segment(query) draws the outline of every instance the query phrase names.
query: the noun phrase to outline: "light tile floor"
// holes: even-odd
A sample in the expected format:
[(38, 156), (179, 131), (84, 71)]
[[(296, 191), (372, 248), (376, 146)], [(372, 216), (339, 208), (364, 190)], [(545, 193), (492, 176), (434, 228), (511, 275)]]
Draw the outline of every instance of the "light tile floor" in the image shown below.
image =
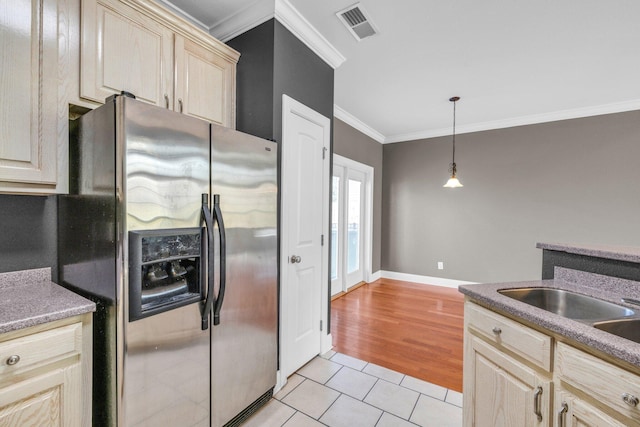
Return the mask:
[(244, 423), (242, 427), (412, 427), (419, 426), (458, 427), (462, 425), (462, 394), (340, 353), (330, 352), (314, 359), (289, 378), (287, 384), (262, 408)]

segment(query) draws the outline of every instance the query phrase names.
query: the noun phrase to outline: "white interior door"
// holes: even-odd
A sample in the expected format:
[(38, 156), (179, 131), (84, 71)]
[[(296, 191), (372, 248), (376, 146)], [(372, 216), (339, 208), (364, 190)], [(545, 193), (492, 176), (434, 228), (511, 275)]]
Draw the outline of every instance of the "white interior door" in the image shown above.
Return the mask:
[(287, 377), (322, 351), (322, 331), (328, 312), (328, 277), (327, 246), (323, 245), (328, 226), (328, 161), (327, 157), (330, 140), (330, 120), (285, 95), (283, 99), (283, 130), (281, 176), (281, 324), (281, 376)]

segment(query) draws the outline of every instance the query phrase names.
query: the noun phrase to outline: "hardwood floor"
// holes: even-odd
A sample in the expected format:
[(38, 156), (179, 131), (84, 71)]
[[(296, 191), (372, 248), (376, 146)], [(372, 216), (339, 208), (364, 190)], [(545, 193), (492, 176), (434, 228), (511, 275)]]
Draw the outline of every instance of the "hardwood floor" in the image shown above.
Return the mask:
[(331, 307), (331, 328), (334, 350), (457, 391), (462, 391), (463, 350), (463, 296), (456, 289), (385, 279), (381, 279), (357, 289), (333, 301)]

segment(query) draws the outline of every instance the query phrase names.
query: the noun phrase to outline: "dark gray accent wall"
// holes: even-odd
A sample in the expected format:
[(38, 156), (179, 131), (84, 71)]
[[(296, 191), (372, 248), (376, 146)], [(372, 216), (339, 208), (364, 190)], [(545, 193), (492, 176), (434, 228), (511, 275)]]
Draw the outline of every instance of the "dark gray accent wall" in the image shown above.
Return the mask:
[(56, 235), (56, 196), (0, 195), (0, 272), (5, 272), (37, 268), (50, 267), (55, 268), (57, 254)]
[(333, 124), (334, 84), (334, 70), (288, 30), (279, 22), (275, 20), (274, 29), (275, 38), (274, 61), (274, 130), (275, 140), (280, 141), (282, 137), (282, 95), (285, 94), (331, 120)]
[[(537, 242), (595, 243), (639, 246), (640, 200), (638, 189), (640, 178), (640, 111), (622, 113), (458, 135), (456, 139), (456, 162), (463, 189), (443, 189), (451, 159), (451, 136), (385, 145), (383, 149), (382, 270), (478, 282), (494, 282), (540, 278), (543, 252), (535, 247)], [(444, 261), (444, 270), (437, 270), (437, 261)]]
[(281, 141), (282, 133), (282, 94), (287, 95), (325, 116), (333, 120), (333, 104), (334, 70), (275, 19), (271, 19), (226, 43), (241, 54), (237, 69), (237, 129), (241, 131), (265, 138)]
[(543, 250), (542, 265), (542, 279), (553, 279), (555, 276), (555, 267), (560, 267), (614, 277), (617, 277), (629, 280), (640, 281), (640, 264), (631, 262), (594, 257), (551, 250)]
[(273, 126), (274, 62), (274, 20), (270, 20), (255, 28), (231, 40), (227, 44), (241, 53), (237, 68), (236, 78), (237, 82), (236, 95), (236, 128), (241, 131), (267, 139), (274, 139)]
[(372, 260), (372, 272), (374, 273), (380, 270), (381, 266), (381, 250), (382, 244), (381, 240), (382, 222), (381, 214), (382, 210), (383, 152), (383, 145), (373, 139), (340, 120), (336, 119), (334, 123), (333, 135), (334, 141), (334, 153), (350, 159), (367, 165), (373, 167), (374, 171), (373, 196), (373, 225)]

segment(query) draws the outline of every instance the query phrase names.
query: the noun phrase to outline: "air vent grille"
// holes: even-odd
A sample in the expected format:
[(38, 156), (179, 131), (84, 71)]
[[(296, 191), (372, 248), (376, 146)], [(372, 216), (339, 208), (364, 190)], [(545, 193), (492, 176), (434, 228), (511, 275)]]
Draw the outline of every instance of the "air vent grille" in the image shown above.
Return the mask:
[(360, 3), (353, 5), (348, 8), (337, 13), (336, 14), (354, 37), (359, 41), (363, 39), (377, 34), (377, 31), (370, 19), (368, 18), (366, 13), (362, 8)]
[(350, 26), (353, 27), (357, 25), (367, 21), (366, 17), (364, 15), (358, 7), (355, 8), (342, 13), (343, 18), (347, 21)]

